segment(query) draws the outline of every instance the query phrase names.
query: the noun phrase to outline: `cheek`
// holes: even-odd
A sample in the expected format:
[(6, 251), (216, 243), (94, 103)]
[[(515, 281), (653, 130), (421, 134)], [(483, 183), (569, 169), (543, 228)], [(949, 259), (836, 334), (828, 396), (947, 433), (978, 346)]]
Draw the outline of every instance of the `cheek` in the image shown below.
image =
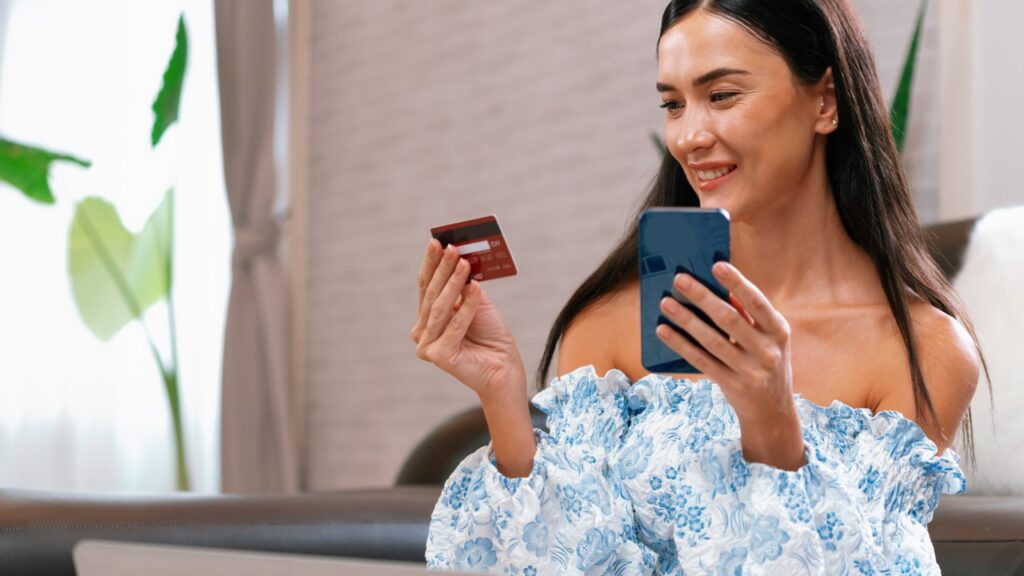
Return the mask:
[(748, 174), (761, 186), (785, 185), (796, 175), (803, 172), (811, 161), (814, 141), (813, 127), (808, 127), (802, 117), (802, 112), (794, 107), (778, 107), (775, 114), (744, 114), (732, 119), (735, 123), (731, 128), (732, 139), (729, 143), (747, 167)]

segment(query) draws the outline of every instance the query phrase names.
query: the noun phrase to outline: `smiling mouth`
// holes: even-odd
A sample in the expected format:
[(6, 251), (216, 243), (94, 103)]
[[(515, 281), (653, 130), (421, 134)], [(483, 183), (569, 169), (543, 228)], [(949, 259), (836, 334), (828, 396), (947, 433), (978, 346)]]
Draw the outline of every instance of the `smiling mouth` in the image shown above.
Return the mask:
[(732, 165), (730, 166), (726, 166), (713, 170), (696, 170), (695, 173), (698, 179), (702, 182), (713, 180), (721, 177), (735, 170), (737, 166)]

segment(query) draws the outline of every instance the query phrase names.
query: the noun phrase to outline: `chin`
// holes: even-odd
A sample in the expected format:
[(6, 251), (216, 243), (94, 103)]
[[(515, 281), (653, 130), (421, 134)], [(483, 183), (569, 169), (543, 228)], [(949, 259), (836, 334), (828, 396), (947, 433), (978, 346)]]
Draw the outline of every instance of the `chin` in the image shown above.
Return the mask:
[(745, 222), (749, 220), (751, 206), (749, 193), (745, 190), (738, 190), (732, 187), (707, 192), (697, 192), (700, 208), (723, 209), (728, 213), (731, 222)]
[(713, 195), (702, 197), (698, 195), (700, 208), (715, 209), (722, 209), (729, 213), (730, 221), (737, 221), (738, 219), (739, 211), (732, 205), (734, 204), (723, 198), (715, 195)]

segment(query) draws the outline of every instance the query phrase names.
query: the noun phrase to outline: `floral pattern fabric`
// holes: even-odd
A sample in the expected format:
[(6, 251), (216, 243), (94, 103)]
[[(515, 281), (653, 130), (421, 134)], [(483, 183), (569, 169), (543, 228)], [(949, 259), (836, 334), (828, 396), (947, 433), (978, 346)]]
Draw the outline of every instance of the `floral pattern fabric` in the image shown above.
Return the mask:
[(556, 379), (532, 400), (548, 417), (549, 433), (536, 430), (537, 448), (530, 476), (510, 479), (498, 472), (489, 445), (466, 457), (446, 483), (431, 519), (426, 556), (430, 568), (509, 574), (692, 574), (841, 574), (860, 575), (939, 574), (926, 526), (942, 494), (964, 492), (965, 478), (951, 449), (940, 455), (918, 425), (892, 410), (874, 414), (836, 401), (826, 408), (794, 395), (804, 437), (806, 464), (794, 472), (744, 460), (736, 415), (715, 383), (650, 374), (633, 383), (618, 369), (599, 377), (589, 365)]

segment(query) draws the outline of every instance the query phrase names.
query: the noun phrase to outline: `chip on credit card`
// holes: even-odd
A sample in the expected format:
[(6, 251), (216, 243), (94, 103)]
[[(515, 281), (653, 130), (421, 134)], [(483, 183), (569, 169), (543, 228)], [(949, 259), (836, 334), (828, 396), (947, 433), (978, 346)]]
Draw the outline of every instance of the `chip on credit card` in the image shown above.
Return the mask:
[(494, 215), (483, 217), (432, 228), (430, 234), (440, 242), (442, 246), (455, 245), (458, 249), (461, 257), (470, 263), (470, 280), (484, 281), (516, 275), (517, 269), (507, 243)]

